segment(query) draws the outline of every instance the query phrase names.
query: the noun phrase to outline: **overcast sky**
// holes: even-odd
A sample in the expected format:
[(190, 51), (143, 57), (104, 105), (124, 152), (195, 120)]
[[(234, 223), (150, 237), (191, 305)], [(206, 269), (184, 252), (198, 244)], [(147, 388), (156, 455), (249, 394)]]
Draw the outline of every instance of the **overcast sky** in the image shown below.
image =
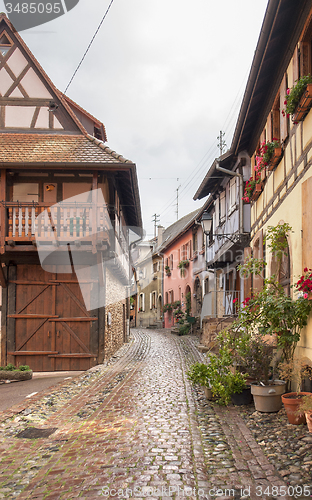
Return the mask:
[[(152, 214), (160, 215), (160, 223), (166, 227), (176, 221), (176, 194), (179, 187), (179, 218), (201, 206), (205, 200), (194, 203), (193, 197), (205, 174), (218, 153), (217, 143), (220, 130), (224, 130), (226, 145), (230, 146), (235, 124), (267, 5), (267, 0), (130, 0), (115, 0), (86, 58), (66, 94), (103, 122), (106, 128), (109, 147), (137, 164), (144, 227), (149, 237), (153, 236)], [(44, 25), (19, 33), (58, 89), (64, 91), (102, 18), (111, 0), (80, 0), (79, 4), (67, 14)], [(3, 1), (0, 0), (0, 9), (5, 12)]]

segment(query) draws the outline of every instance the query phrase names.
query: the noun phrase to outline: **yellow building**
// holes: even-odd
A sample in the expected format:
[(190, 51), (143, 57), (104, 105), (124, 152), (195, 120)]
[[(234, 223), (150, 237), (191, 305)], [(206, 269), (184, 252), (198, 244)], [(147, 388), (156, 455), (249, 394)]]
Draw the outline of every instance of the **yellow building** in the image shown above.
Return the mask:
[[(297, 290), (291, 287), (303, 273), (305, 267), (312, 268), (312, 167), (312, 85), (307, 87), (296, 109), (287, 117), (286, 103), (291, 104), (289, 97), (292, 89), (303, 76), (312, 74), (312, 1), (281, 1), (270, 0), (268, 5), (244, 96), (232, 144), (231, 151), (234, 157), (245, 151), (251, 159), (252, 180), (258, 182), (253, 190), (244, 194), (245, 201), (251, 203), (251, 250), (256, 257), (264, 257), (268, 263), (267, 276), (274, 273), (274, 264), (264, 242), (264, 238), (269, 226), (275, 226), (280, 223), (288, 223), (293, 228), (288, 237), (289, 255), (284, 257), (279, 278), (281, 283), (291, 296), (296, 299)], [(303, 331), (297, 349), (300, 354), (312, 361), (312, 317)], [(272, 147), (273, 142), (276, 147), (268, 165), (257, 171), (267, 146)], [(256, 288), (262, 285), (258, 281)]]

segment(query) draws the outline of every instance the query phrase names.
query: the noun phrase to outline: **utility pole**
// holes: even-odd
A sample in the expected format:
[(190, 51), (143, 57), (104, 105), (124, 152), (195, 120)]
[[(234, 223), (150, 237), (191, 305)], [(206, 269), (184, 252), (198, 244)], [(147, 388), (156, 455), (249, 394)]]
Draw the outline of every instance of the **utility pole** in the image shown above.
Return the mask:
[(180, 184), (176, 190), (177, 194), (176, 195), (176, 212), (177, 220), (179, 219), (178, 208), (179, 200), (178, 195), (179, 197), (179, 190), (181, 186)]
[(220, 152), (220, 156), (222, 156), (223, 152), (224, 149), (225, 151), (226, 144), (224, 140), (225, 133), (221, 131), (220, 132), (220, 136), (217, 137), (218, 141), (219, 139), (219, 144), (216, 146), (219, 148)]
[(159, 221), (160, 215), (157, 215), (156, 212), (153, 216), (152, 222), (153, 220), (154, 224), (154, 238), (156, 238), (156, 232), (157, 224)]

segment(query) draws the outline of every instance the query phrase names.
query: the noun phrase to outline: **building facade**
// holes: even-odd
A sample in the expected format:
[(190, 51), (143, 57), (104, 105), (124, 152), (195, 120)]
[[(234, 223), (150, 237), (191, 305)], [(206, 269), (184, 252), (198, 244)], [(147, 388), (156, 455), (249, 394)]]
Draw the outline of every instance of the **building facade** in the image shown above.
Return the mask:
[(139, 232), (142, 225), (136, 171), (135, 165), (105, 146), (106, 132), (102, 123), (57, 90), (5, 15), (0, 17), (0, 181), (1, 219), (0, 246), (2, 298), (1, 315), (1, 363), (28, 364), (34, 371), (84, 370), (110, 357), (127, 338), (129, 327), (129, 287), (131, 279), (129, 254), (130, 234), (129, 227), (137, 227)]

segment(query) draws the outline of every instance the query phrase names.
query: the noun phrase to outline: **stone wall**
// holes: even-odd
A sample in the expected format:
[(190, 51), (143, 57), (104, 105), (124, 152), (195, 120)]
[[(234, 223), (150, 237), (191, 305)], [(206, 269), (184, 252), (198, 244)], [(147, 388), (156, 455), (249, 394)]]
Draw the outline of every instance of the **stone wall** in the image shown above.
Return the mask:
[[(114, 275), (109, 269), (106, 269), (106, 300), (105, 317), (104, 340), (104, 360), (108, 360), (123, 344), (127, 339), (127, 334), (126, 301), (126, 288)], [(110, 325), (108, 324), (110, 319)]]
[(216, 334), (222, 330), (226, 328), (233, 322), (233, 318), (212, 318), (204, 317), (202, 324), (202, 329), (201, 344), (206, 346), (210, 348), (213, 348), (215, 341)]

